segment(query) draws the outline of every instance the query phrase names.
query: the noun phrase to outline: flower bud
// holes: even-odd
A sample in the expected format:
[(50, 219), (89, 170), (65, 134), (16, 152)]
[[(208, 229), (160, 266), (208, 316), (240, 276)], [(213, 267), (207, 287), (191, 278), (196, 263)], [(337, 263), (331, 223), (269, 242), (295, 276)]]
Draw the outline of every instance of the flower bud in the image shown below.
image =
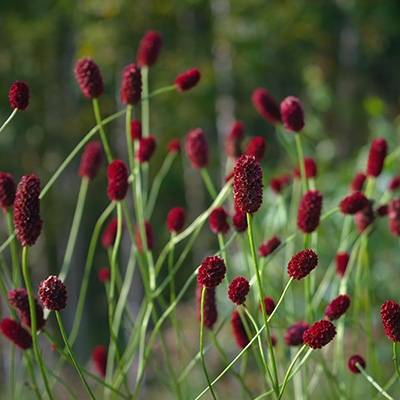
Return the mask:
[(261, 116), (272, 124), (275, 124), (281, 121), (281, 115), (279, 107), (275, 100), (265, 88), (259, 88), (253, 91), (251, 98), (254, 106)]
[(243, 277), (237, 277), (230, 283), (228, 291), (228, 295), (230, 300), (234, 303), (238, 305), (240, 305), (244, 303), (246, 299), (247, 294), (249, 293), (250, 287), (249, 283), (247, 279)]
[(262, 243), (258, 250), (258, 255), (261, 257), (265, 257), (269, 255), (277, 248), (278, 248), (281, 243), (281, 239), (275, 236), (269, 240)]
[(181, 151), (181, 145), (179, 139), (172, 139), (168, 144), (167, 148), (167, 152), (169, 153), (173, 153), (174, 152), (179, 154)]
[(303, 128), (305, 124), (304, 121), (304, 113), (303, 108), (298, 98), (292, 97), (294, 96), (289, 96), (283, 100), (280, 106), (280, 111), (282, 119), (285, 129), (291, 131), (300, 132)]
[(330, 321), (324, 320), (316, 322), (303, 333), (303, 342), (309, 346), (314, 349), (319, 349), (323, 347), (333, 340), (333, 339), (336, 334), (336, 330), (334, 325)]
[(227, 156), (235, 159), (240, 157), (242, 153), (241, 149), (241, 145), (244, 138), (244, 127), (243, 122), (239, 121), (235, 121), (231, 126), (228, 134), (225, 140), (224, 146), (225, 152)]
[(209, 152), (207, 140), (205, 135), (201, 129), (198, 128), (191, 131), (187, 134), (185, 143), (186, 153), (191, 163), (193, 168), (198, 169), (204, 167), (208, 165)]
[(74, 69), (74, 73), (77, 81), (80, 87), (82, 93), (88, 98), (96, 98), (100, 97), (103, 93), (104, 89), (103, 79), (100, 72), (99, 68), (92, 58), (88, 57), (83, 57), (76, 62)]
[(32, 347), (33, 344), (31, 335), (17, 322), (8, 318), (6, 318), (1, 321), (0, 325), (0, 329), (2, 333), (5, 337), (11, 341), (20, 349), (24, 351)]
[(41, 301), (47, 309), (55, 311), (59, 311), (66, 307), (66, 302), (68, 297), (65, 285), (55, 276), (49, 276), (48, 278), (40, 283), (38, 292)]
[(206, 257), (199, 268), (197, 277), (197, 281), (202, 285), (208, 288), (212, 288), (218, 286), (222, 281), (225, 275), (226, 271), (224, 260), (217, 256), (210, 257)]
[(366, 175), (364, 173), (360, 172), (356, 174), (353, 179), (350, 186), (352, 192), (353, 191), (361, 191), (363, 187), (363, 185), (366, 179)]
[(156, 142), (154, 136), (150, 136), (145, 138), (141, 138), (139, 144), (139, 149), (137, 153), (137, 157), (139, 161), (139, 163), (149, 162), (154, 153), (154, 152), (156, 148)]
[(186, 218), (184, 209), (180, 207), (173, 207), (168, 214), (167, 219), (167, 227), (170, 232), (174, 232), (178, 233), (178, 232), (182, 231), (183, 227), (184, 227)]
[(16, 188), (14, 180), (11, 174), (2, 172), (0, 174), (0, 207), (6, 208), (11, 206), (14, 202), (15, 198)]
[(176, 79), (174, 83), (177, 87), (177, 91), (180, 92), (188, 90), (195, 86), (196, 86), (199, 81), (201, 76), (199, 70), (195, 68), (193, 68), (179, 75)]
[(245, 153), (246, 154), (250, 156), (254, 156), (257, 162), (261, 162), (265, 154), (266, 148), (266, 142), (264, 138), (262, 137), (255, 137), (247, 144), (246, 148)]
[(82, 155), (80, 167), (78, 172), (80, 177), (82, 178), (86, 176), (90, 180), (95, 179), (98, 174), (102, 164), (103, 160), (103, 153), (102, 144), (97, 141), (93, 141), (95, 142), (88, 143), (85, 147), (84, 151)]
[(161, 49), (162, 43), (162, 37), (158, 32), (150, 30), (146, 32), (140, 42), (137, 54), (137, 62), (140, 67), (145, 66), (151, 67), (155, 64), (158, 58)]
[(357, 355), (353, 355), (348, 361), (348, 368), (351, 372), (355, 373), (359, 373), (361, 372), (357, 366), (356, 367), (356, 363), (360, 364), (360, 365), (364, 370), (366, 366), (366, 364), (364, 360), (361, 356)]
[(387, 144), (385, 139), (381, 138), (377, 138), (372, 142), (368, 159), (367, 165), (366, 176), (378, 177), (382, 171), (384, 163), (384, 160), (387, 154)]
[(211, 212), (211, 213), (208, 220), (211, 231), (216, 234), (221, 233), (226, 233), (229, 229), (229, 225), (227, 221), (228, 215), (224, 209), (223, 207), (219, 207), (215, 209)]
[[(145, 234), (146, 234), (147, 249), (149, 250), (153, 249), (154, 245), (154, 239), (152, 233), (152, 228), (149, 222), (148, 221), (144, 221)], [(140, 230), (138, 225), (136, 225), (135, 228), (135, 232), (136, 242), (138, 249), (139, 252), (143, 252), (143, 248), (140, 235)]]
[(286, 345), (291, 346), (298, 346), (303, 344), (303, 335), (305, 331), (309, 328), (309, 324), (306, 322), (298, 321), (289, 327), (287, 331), (284, 336), (284, 341)]
[[(215, 288), (206, 288), (204, 299), (204, 304), (203, 308), (204, 312), (203, 323), (205, 328), (212, 329), (213, 326), (217, 319), (218, 314), (217, 312), (215, 294)], [(197, 316), (199, 323), (201, 323), (201, 298), (202, 294), (203, 286), (197, 282), (196, 291)]]
[(318, 257), (316, 253), (309, 249), (307, 250), (303, 250), (293, 256), (291, 260), (288, 264), (287, 271), (289, 275), (295, 279), (299, 280), (307, 276), (318, 264)]
[(122, 82), (121, 86), (120, 91), (121, 102), (124, 104), (135, 105), (139, 102), (141, 98), (142, 82), (141, 71), (139, 67), (137, 67), (135, 63), (131, 63), (124, 68), (122, 78)]
[(346, 214), (350, 214), (352, 215), (358, 212), (363, 210), (364, 208), (368, 206), (369, 202), (368, 200), (363, 193), (359, 192), (356, 192), (351, 195), (345, 198), (340, 202), (339, 206), (341, 213)]
[[(314, 159), (309, 157), (305, 157), (304, 160), (305, 171), (306, 179), (313, 178), (317, 176), (317, 167), (316, 163)], [(298, 164), (293, 170), (293, 174), (295, 178), (301, 178), (300, 166), (299, 168)]]
[(105, 377), (106, 373), (107, 359), (107, 351), (105, 347), (103, 346), (96, 346), (93, 350), (91, 355), (92, 361), (96, 370), (99, 374), (100, 376)]
[(137, 119), (135, 119), (131, 121), (131, 137), (132, 141), (136, 140), (140, 140), (142, 137), (142, 127), (141, 122)]
[(349, 254), (346, 252), (340, 252), (338, 253), (337, 253), (335, 258), (336, 266), (336, 270), (337, 274), (339, 277), (343, 277), (345, 273), (348, 264), (349, 258)]
[(108, 183), (107, 192), (110, 201), (116, 201), (123, 200), (126, 196), (129, 184), (128, 183), (128, 171), (123, 161), (117, 159), (110, 163), (107, 170)]
[(235, 309), (232, 314), (231, 317), (231, 322), (233, 333), (236, 343), (239, 348), (245, 348), (249, 342), (250, 341), (247, 334), (243, 323), (241, 319), (241, 317), (237, 309)]
[(338, 319), (346, 312), (350, 305), (350, 299), (348, 295), (340, 295), (331, 302), (325, 309), (324, 314), (326, 319), (331, 321), (334, 320)]
[(17, 109), (21, 111), (25, 110), (29, 104), (29, 97), (30, 93), (28, 85), (22, 81), (15, 81), (11, 86), (9, 92), (9, 96), (10, 104), (13, 109)]
[(319, 223), (322, 207), (322, 203), (323, 199), (321, 194), (316, 190), (308, 190), (303, 196), (299, 205), (297, 220), (297, 224), (299, 229), (304, 233), (310, 233), (316, 230), (319, 225)]

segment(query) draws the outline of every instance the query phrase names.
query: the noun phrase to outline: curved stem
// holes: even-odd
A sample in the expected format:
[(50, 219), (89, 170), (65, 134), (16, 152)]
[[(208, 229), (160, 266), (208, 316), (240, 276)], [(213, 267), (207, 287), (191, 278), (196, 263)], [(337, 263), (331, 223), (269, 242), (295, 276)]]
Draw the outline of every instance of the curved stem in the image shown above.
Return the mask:
[(400, 381), (400, 372), (398, 363), (397, 350), (397, 342), (393, 342), (393, 350), (394, 356), (393, 358), (397, 375)]
[(211, 179), (207, 169), (205, 167), (201, 167), (203, 168), (200, 168), (201, 175), (208, 191), (210, 195), (213, 200), (217, 197), (217, 193)]
[(16, 107), (12, 112), (8, 118), (3, 124), (0, 128), (0, 133), (4, 130), (7, 125), (9, 124), (18, 111), (18, 110)]
[(106, 135), (104, 130), (103, 123), (101, 119), (99, 107), (98, 100), (97, 98), (93, 98), (93, 106), (96, 122), (99, 127), (99, 130), (101, 139), (104, 149), (108, 163), (110, 164), (113, 160), (112, 154), (110, 149)]
[(394, 400), (390, 395), (386, 393), (380, 385), (376, 382), (374, 380), (363, 368), (360, 364), (361, 363), (356, 362), (355, 365), (359, 370), (361, 373), (383, 396), (390, 400)]
[(176, 90), (177, 86), (175, 85), (171, 85), (158, 89), (157, 89), (149, 93), (148, 96), (144, 97), (144, 95), (141, 100), (144, 101), (145, 101), (160, 94), (163, 94), (171, 91)]

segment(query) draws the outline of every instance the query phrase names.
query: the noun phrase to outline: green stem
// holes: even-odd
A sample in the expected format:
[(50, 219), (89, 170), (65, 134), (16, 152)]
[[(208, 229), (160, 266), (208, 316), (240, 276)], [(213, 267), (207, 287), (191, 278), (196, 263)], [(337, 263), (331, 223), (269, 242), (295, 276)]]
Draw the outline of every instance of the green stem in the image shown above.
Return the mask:
[(62, 337), (67, 348), (73, 363), (79, 375), (80, 376), (92, 399), (96, 399), (95, 398), (78, 364), (70, 346), (67, 338), (65, 332), (60, 315), (59, 311), (56, 311), (56, 316)]
[(210, 195), (213, 200), (217, 197), (217, 193), (211, 179), (207, 170), (206, 167), (201, 167), (203, 168), (200, 168), (201, 175), (208, 191)]
[(25, 352), (25, 358), (27, 365), (28, 370), (31, 378), (34, 391), (38, 400), (42, 400), (42, 397), (39, 391), (39, 389), (36, 381), (35, 372), (33, 364), (31, 357), (32, 354), (29, 352)]
[(397, 342), (393, 342), (393, 352), (394, 356), (393, 358), (396, 370), (397, 375), (400, 381), (400, 371), (398, 363), (397, 350)]
[(367, 178), (367, 182), (365, 192), (365, 196), (369, 199), (371, 197), (373, 189), (375, 182), (375, 178), (372, 176), (368, 176)]
[(306, 193), (307, 189), (307, 181), (305, 168), (303, 152), (301, 142), (301, 138), (299, 133), (296, 133), (295, 135), (297, 151), (299, 160), (299, 164), (301, 176), (303, 195)]
[(7, 120), (6, 120), (0, 128), (0, 134), (5, 128), (11, 121), (18, 111), (18, 110), (16, 107), (11, 113)]
[(45, 387), (48, 397), (52, 400), (53, 398), (50, 390), (45, 372), (43, 363), (40, 352), (38, 347), (37, 336), (37, 328), (36, 311), (31, 282), (28, 269), (28, 247), (24, 245), (22, 253), (22, 269), (26, 287), (28, 294), (29, 305), (31, 320), (31, 331), (35, 356), (40, 369)]
[(15, 347), (14, 343), (11, 344), (10, 359), (10, 389), (11, 399), (14, 400), (15, 396)]
[[(13, 273), (13, 287), (16, 288), (20, 286), (21, 284), (21, 278), (19, 268), (18, 256), (17, 252), (16, 241), (12, 240), (10, 244), (11, 250), (12, 265)], [(13, 217), (13, 213), (10, 207), (7, 210), (7, 220), (9, 235), (12, 236), (14, 232)]]
[(108, 163), (110, 164), (113, 160), (112, 154), (110, 149), (106, 135), (104, 130), (103, 123), (101, 119), (99, 107), (98, 100), (97, 98), (93, 98), (93, 106), (96, 122), (99, 127), (99, 130), (101, 139), (104, 149)]
[(133, 106), (128, 104), (126, 113), (125, 124), (126, 140), (128, 152), (130, 170), (132, 174), (134, 170), (134, 151), (133, 146), (134, 146), (131, 135), (131, 124), (132, 112)]
[(399, 145), (396, 149), (385, 158), (384, 165), (385, 168), (391, 165), (396, 159), (400, 157), (400, 147)]
[(363, 368), (360, 364), (361, 363), (356, 362), (355, 365), (359, 370), (361, 373), (383, 396), (390, 400), (394, 400), (390, 395), (386, 393), (380, 385), (376, 382), (374, 380)]
[(277, 123), (275, 126), (275, 128), (278, 134), (287, 153), (293, 164), (296, 162), (296, 157), (294, 149), (292, 147), (285, 137), (285, 135), (283, 131), (282, 130), (282, 125), (281, 123)]
[(175, 85), (170, 85), (153, 91), (146, 96), (142, 96), (141, 102), (146, 101), (151, 98), (156, 96), (162, 94), (175, 90), (176, 90), (177, 86)]

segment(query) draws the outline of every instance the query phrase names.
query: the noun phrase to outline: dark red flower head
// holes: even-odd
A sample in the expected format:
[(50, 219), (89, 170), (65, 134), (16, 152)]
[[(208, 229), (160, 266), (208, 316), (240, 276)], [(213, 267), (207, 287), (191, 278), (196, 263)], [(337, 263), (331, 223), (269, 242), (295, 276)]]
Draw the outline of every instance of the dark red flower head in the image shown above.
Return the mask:
[(226, 271), (226, 267), (224, 261), (221, 257), (217, 256), (211, 256), (204, 259), (198, 271), (197, 280), (200, 284), (208, 288), (212, 288), (218, 286), (222, 281), (225, 276)]
[(377, 208), (376, 212), (379, 217), (383, 217), (387, 215), (388, 215), (388, 205), (382, 205)]
[(91, 180), (95, 179), (98, 174), (102, 164), (103, 160), (103, 151), (101, 142), (95, 141), (87, 144), (85, 148), (81, 158), (81, 162), (79, 170), (79, 176), (82, 178), (86, 176)]
[[(315, 160), (312, 158), (306, 157), (305, 159), (304, 157), (305, 174), (307, 179), (312, 178), (317, 176), (317, 166)], [(293, 174), (295, 178), (300, 178), (301, 176), (300, 167), (297, 165), (293, 170)]]
[(387, 154), (387, 144), (385, 139), (381, 138), (377, 138), (372, 142), (368, 159), (366, 174), (367, 176), (371, 176), (375, 177), (379, 176), (382, 171), (385, 158)]
[(381, 308), (381, 317), (385, 332), (389, 339), (395, 342), (400, 342), (400, 308), (399, 304), (398, 304), (393, 301), (385, 301)]
[[(147, 249), (149, 250), (153, 249), (154, 245), (154, 238), (152, 234), (152, 229), (151, 225), (148, 221), (144, 221), (146, 238), (147, 244)], [(142, 252), (143, 250), (140, 234), (140, 230), (138, 225), (136, 225), (135, 228), (135, 234), (136, 242), (138, 249), (139, 252)]]
[(322, 207), (322, 203), (323, 199), (321, 194), (316, 190), (308, 190), (303, 196), (299, 205), (297, 220), (297, 224), (299, 229), (304, 233), (310, 233), (317, 229), (319, 223)]
[(120, 91), (121, 102), (124, 104), (135, 105), (140, 101), (141, 97), (142, 83), (141, 70), (135, 63), (131, 63), (124, 68), (122, 76), (122, 82), (121, 86)]
[(282, 119), (285, 129), (291, 131), (300, 132), (303, 128), (305, 124), (304, 121), (304, 113), (303, 108), (298, 98), (292, 96), (288, 96), (281, 103), (280, 107), (280, 111)]
[[(273, 299), (269, 297), (264, 297), (264, 303), (266, 311), (266, 313), (268, 316), (271, 315), (275, 308), (275, 303)], [(262, 306), (260, 303), (259, 308), (262, 312)]]
[(244, 138), (244, 125), (242, 121), (235, 121), (231, 126), (228, 134), (225, 140), (224, 147), (226, 155), (235, 159), (240, 157), (242, 153), (241, 149), (241, 145)]
[(369, 202), (368, 200), (363, 193), (359, 192), (356, 192), (351, 195), (346, 197), (340, 202), (339, 206), (341, 213), (346, 214), (350, 214), (352, 215), (358, 212), (363, 210), (364, 208), (368, 206)]
[(101, 282), (103, 283), (110, 279), (111, 273), (110, 268), (106, 267), (102, 267), (98, 272), (98, 277), (100, 281)]
[(234, 228), (237, 232), (242, 233), (246, 231), (248, 226), (247, 222), (247, 218), (246, 213), (242, 213), (241, 211), (237, 210), (232, 218), (232, 223)]
[(346, 252), (341, 252), (337, 253), (335, 258), (336, 266), (336, 271), (338, 276), (341, 277), (344, 275), (348, 264), (349, 258), (349, 254)]
[(269, 240), (262, 243), (258, 250), (258, 255), (261, 257), (265, 257), (269, 255), (277, 248), (278, 248), (281, 243), (281, 239), (275, 236)]
[(40, 283), (38, 292), (41, 301), (47, 309), (55, 311), (59, 311), (66, 307), (66, 302), (68, 298), (66, 288), (62, 281), (55, 276), (49, 276), (48, 278)]
[(107, 170), (108, 183), (107, 192), (108, 196), (111, 201), (116, 201), (123, 200), (127, 194), (128, 186), (128, 171), (123, 161), (117, 159), (110, 163)]
[(325, 320), (321, 320), (316, 322), (304, 332), (303, 337), (303, 342), (309, 346), (314, 349), (319, 349), (323, 347), (333, 340), (336, 334), (336, 330), (334, 325), (329, 321)]
[(355, 224), (357, 229), (359, 233), (363, 233), (366, 228), (371, 224), (372, 224), (375, 219), (375, 214), (372, 206), (372, 202), (370, 200), (369, 203), (363, 210), (356, 213), (355, 216)]
[(186, 153), (192, 165), (192, 167), (196, 169), (204, 167), (208, 165), (209, 157), (209, 150), (207, 140), (205, 135), (201, 128), (196, 129), (192, 130), (187, 134), (185, 142)]
[(131, 137), (132, 141), (136, 140), (140, 140), (142, 137), (142, 126), (140, 120), (136, 119), (135, 119), (131, 121)]
[(162, 43), (162, 37), (158, 32), (150, 30), (146, 32), (140, 42), (137, 54), (137, 62), (140, 67), (145, 66), (151, 67), (155, 64), (158, 58), (161, 49)]
[[(207, 328), (212, 329), (213, 326), (217, 319), (218, 314), (217, 312), (215, 294), (215, 288), (206, 288), (204, 300), (204, 320), (203, 318), (204, 327)], [(197, 281), (196, 290), (197, 315), (199, 323), (201, 323), (201, 298), (203, 287)]]
[(5, 337), (11, 341), (20, 349), (24, 351), (32, 347), (33, 344), (31, 335), (17, 322), (8, 318), (6, 318), (1, 321), (0, 325), (0, 329), (2, 333)]
[(236, 304), (239, 305), (243, 304), (245, 302), (247, 294), (249, 293), (250, 287), (249, 283), (247, 279), (243, 277), (237, 277), (230, 283), (228, 291), (228, 295), (231, 301)]
[(361, 191), (363, 187), (363, 185), (366, 179), (366, 175), (364, 173), (360, 172), (356, 174), (353, 179), (350, 186), (351, 191)]
[(393, 178), (388, 186), (388, 190), (393, 191), (397, 189), (400, 185), (400, 177), (399, 175), (394, 177)]
[(14, 180), (11, 174), (2, 172), (0, 174), (0, 207), (6, 208), (12, 205), (13, 205), (15, 199), (16, 187)]
[(261, 162), (264, 156), (266, 149), (266, 142), (264, 138), (262, 137), (255, 137), (247, 144), (246, 148), (245, 153), (246, 154), (250, 156), (254, 156), (257, 162)]
[(309, 324), (306, 322), (298, 321), (289, 327), (287, 331), (284, 336), (284, 341), (286, 345), (291, 346), (295, 346), (302, 345), (303, 343), (303, 335), (305, 331), (309, 328)]
[(40, 217), (40, 202), (39, 197), (41, 189), (40, 186), (40, 179), (33, 175), (27, 175), (22, 177), (22, 178), (18, 185), (14, 203), (14, 224), (18, 240), (21, 242), (22, 246), (34, 245), (41, 232), (42, 224), (43, 222)]
[(232, 312), (231, 318), (231, 322), (233, 333), (236, 343), (239, 348), (243, 348), (246, 347), (250, 340), (249, 339), (237, 308)]
[(281, 115), (279, 107), (275, 100), (265, 88), (259, 88), (253, 91), (251, 98), (254, 106), (261, 116), (272, 124), (275, 124), (281, 121)]
[(106, 373), (107, 359), (107, 351), (105, 347), (100, 345), (94, 348), (91, 355), (92, 361), (97, 372), (103, 377), (105, 377)]
[(118, 219), (114, 217), (109, 223), (103, 232), (101, 239), (101, 242), (104, 249), (108, 249), (108, 248), (113, 246), (116, 238), (118, 223)]
[(309, 249), (307, 250), (303, 250), (298, 253), (292, 257), (291, 261), (288, 263), (288, 267), (287, 271), (289, 275), (295, 279), (299, 280), (307, 276), (318, 264), (318, 257), (316, 253)]
[(11, 86), (9, 92), (9, 97), (10, 103), (12, 108), (21, 111), (25, 110), (29, 104), (29, 96), (30, 94), (28, 85), (22, 81), (15, 81)]
[(167, 152), (169, 153), (173, 153), (174, 152), (179, 154), (181, 151), (181, 145), (179, 139), (172, 139), (168, 144), (167, 148)]
[(177, 233), (183, 230), (186, 220), (185, 210), (183, 208), (179, 207), (173, 207), (168, 214), (166, 224), (167, 222), (167, 227), (170, 232), (175, 232)]
[(326, 319), (331, 321), (334, 320), (338, 319), (346, 312), (350, 305), (350, 299), (348, 295), (340, 295), (331, 302), (325, 309), (324, 314)]
[(360, 364), (360, 365), (364, 370), (366, 366), (366, 364), (364, 360), (361, 356), (357, 355), (353, 355), (348, 361), (348, 368), (351, 372), (355, 373), (359, 373), (361, 372), (357, 366), (356, 367), (356, 363)]
[(394, 198), (389, 201), (387, 208), (387, 212), (389, 216), (389, 228), (393, 235), (396, 237), (400, 236), (400, 198)]
[(215, 209), (211, 212), (211, 213), (208, 220), (211, 231), (216, 234), (221, 233), (226, 233), (229, 229), (229, 225), (227, 221), (228, 215), (224, 209), (223, 207), (219, 207)]
[(74, 69), (74, 73), (77, 81), (80, 87), (81, 91), (86, 97), (91, 98), (96, 98), (100, 97), (103, 93), (104, 89), (103, 79), (100, 72), (99, 68), (95, 62), (89, 57), (83, 57), (76, 62)]
[(282, 176), (274, 178), (271, 178), (270, 183), (271, 189), (277, 194), (278, 194), (289, 184), (290, 180), (288, 175), (282, 175)]
[(259, 163), (255, 159), (255, 157), (246, 155), (242, 155), (237, 161), (234, 170), (234, 180), (233, 184), (235, 207), (243, 213), (253, 213), (259, 210), (262, 203), (263, 187), (262, 178), (263, 172)]
[(154, 137), (152, 136), (148, 136), (150, 137), (142, 138), (140, 139), (139, 148), (137, 155), (137, 157), (140, 163), (148, 162), (151, 158), (153, 155), (156, 148), (156, 142)]
[(177, 91), (181, 92), (184, 91), (188, 90), (197, 85), (201, 77), (199, 70), (195, 68), (193, 68), (179, 75), (176, 79), (174, 83), (177, 87)]

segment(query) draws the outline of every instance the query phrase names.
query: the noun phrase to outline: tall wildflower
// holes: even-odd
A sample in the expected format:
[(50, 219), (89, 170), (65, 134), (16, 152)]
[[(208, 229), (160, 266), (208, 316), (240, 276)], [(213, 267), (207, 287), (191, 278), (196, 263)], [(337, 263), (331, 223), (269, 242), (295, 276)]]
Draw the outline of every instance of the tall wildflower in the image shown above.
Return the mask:
[(281, 121), (281, 115), (279, 107), (276, 101), (266, 89), (262, 88), (257, 88), (259, 89), (254, 90), (251, 97), (254, 106), (261, 116), (272, 124), (275, 124)]
[(124, 68), (122, 76), (122, 82), (120, 90), (121, 103), (125, 104), (134, 105), (140, 101), (141, 97), (142, 84), (141, 71), (139, 67), (137, 67), (135, 63), (131, 63)]
[(185, 142), (186, 153), (191, 163), (193, 168), (198, 169), (204, 167), (208, 165), (209, 157), (209, 152), (207, 140), (205, 135), (203, 131), (199, 128), (192, 130), (187, 134)]
[(28, 85), (22, 81), (15, 81), (11, 86), (9, 92), (9, 96), (10, 104), (13, 109), (17, 109), (21, 111), (25, 110), (29, 104), (29, 97), (30, 93)]
[(16, 188), (14, 180), (11, 174), (2, 172), (0, 174), (0, 207), (6, 208), (11, 206), (14, 202), (15, 198)]
[(76, 62), (74, 69), (74, 73), (77, 81), (80, 87), (81, 91), (86, 97), (91, 98), (96, 98), (100, 97), (103, 93), (104, 89), (103, 79), (100, 72), (99, 68), (96, 64), (91, 57), (83, 57)]
[(299, 229), (304, 233), (310, 233), (317, 229), (319, 223), (322, 207), (322, 195), (316, 190), (309, 190), (303, 196), (299, 205), (297, 220), (297, 224)]
[(81, 158), (81, 162), (79, 170), (79, 175), (82, 179), (85, 176), (89, 178), (89, 180), (93, 180), (98, 174), (102, 164), (103, 160), (103, 150), (102, 145), (99, 141), (95, 141), (87, 144), (85, 148)]
[(140, 67), (145, 66), (151, 67), (155, 64), (158, 58), (161, 48), (163, 40), (161, 35), (155, 31), (151, 30), (146, 32), (140, 42), (137, 54), (137, 62)]

